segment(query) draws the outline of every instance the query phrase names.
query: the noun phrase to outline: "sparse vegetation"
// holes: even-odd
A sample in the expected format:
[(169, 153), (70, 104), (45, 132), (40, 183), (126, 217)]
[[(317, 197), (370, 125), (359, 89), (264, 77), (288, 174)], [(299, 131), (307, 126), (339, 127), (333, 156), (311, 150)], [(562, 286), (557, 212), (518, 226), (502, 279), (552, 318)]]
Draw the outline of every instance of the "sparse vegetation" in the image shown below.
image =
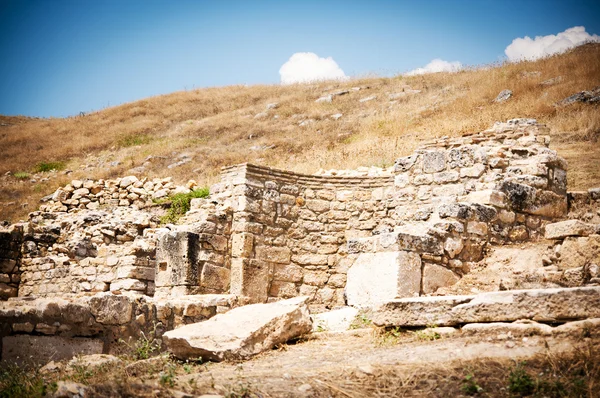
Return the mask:
[(34, 172), (47, 172), (55, 170), (55, 171), (59, 171), (64, 169), (65, 167), (65, 163), (61, 161), (50, 161), (46, 162), (41, 162), (35, 165)]
[(54, 389), (55, 384), (46, 382), (36, 369), (16, 365), (4, 362), (0, 368), (0, 398), (13, 398), (30, 397), (32, 398), (43, 397)]
[(157, 324), (154, 324), (153, 329), (146, 334), (144, 331), (140, 331), (140, 337), (133, 342), (120, 339), (119, 338), (119, 342), (123, 344), (127, 347), (129, 351), (129, 355), (138, 360), (148, 359), (149, 357), (160, 349), (160, 341), (157, 337)]
[(145, 134), (141, 135), (129, 135), (122, 138), (118, 140), (117, 145), (124, 148), (134, 146), (144, 145), (149, 144), (152, 140), (152, 136)]
[(350, 325), (349, 329), (359, 329), (369, 327), (373, 324), (371, 320), (367, 315), (363, 313), (359, 313), (355, 318)]
[(473, 373), (470, 373), (465, 376), (463, 383), (461, 387), (461, 391), (465, 394), (472, 396), (477, 394), (483, 391), (482, 387), (478, 385), (474, 377)]
[(161, 203), (171, 204), (166, 214), (161, 219), (162, 224), (170, 223), (176, 223), (182, 215), (183, 216), (190, 208), (190, 203), (193, 198), (205, 198), (209, 196), (209, 190), (208, 187), (197, 189), (187, 193), (182, 193), (176, 194)]
[(533, 378), (529, 375), (525, 369), (526, 362), (520, 362), (515, 365), (511, 370), (508, 377), (508, 389), (510, 393), (519, 396), (526, 396), (530, 395), (534, 392), (535, 388), (535, 384)]
[(30, 174), (26, 172), (21, 171), (13, 174), (14, 177), (18, 179), (28, 179), (30, 176)]

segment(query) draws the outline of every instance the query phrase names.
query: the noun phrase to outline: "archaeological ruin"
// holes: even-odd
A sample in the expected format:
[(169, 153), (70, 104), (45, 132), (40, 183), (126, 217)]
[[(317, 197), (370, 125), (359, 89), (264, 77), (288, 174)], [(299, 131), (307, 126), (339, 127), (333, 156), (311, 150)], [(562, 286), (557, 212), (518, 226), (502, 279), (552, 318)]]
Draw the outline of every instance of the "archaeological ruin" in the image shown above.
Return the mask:
[[(156, 330), (159, 336), (178, 327), (203, 321), (241, 306), (306, 296), (311, 313), (316, 314), (347, 306), (382, 310), (373, 317), (377, 324), (390, 326), (431, 324), (459, 325), (471, 322), (508, 321), (526, 318), (557, 322), (600, 317), (600, 188), (579, 192), (567, 192), (567, 162), (550, 148), (544, 126), (531, 119), (512, 119), (479, 133), (456, 138), (443, 137), (396, 161), (393, 170), (334, 171), (319, 175), (306, 175), (247, 163), (223, 168), (220, 182), (210, 188), (210, 197), (191, 199), (191, 209), (175, 224), (161, 225), (156, 200), (190, 189), (176, 185), (169, 179), (139, 179), (133, 176), (103, 181), (74, 181), (55, 192), (25, 221), (0, 230), (0, 332), (3, 360), (15, 360), (33, 355), (44, 360), (67, 358), (80, 353), (112, 353), (120, 339), (139, 336), (142, 331)], [(448, 319), (452, 307), (482, 301), (474, 297), (458, 299), (444, 296), (444, 290), (459, 282), (493, 246), (514, 245), (547, 239), (549, 256), (540, 271), (546, 294), (494, 292), (504, 315), (482, 317), (463, 309)], [(538, 301), (572, 303), (557, 311)], [(405, 313), (413, 307), (423, 318)]]

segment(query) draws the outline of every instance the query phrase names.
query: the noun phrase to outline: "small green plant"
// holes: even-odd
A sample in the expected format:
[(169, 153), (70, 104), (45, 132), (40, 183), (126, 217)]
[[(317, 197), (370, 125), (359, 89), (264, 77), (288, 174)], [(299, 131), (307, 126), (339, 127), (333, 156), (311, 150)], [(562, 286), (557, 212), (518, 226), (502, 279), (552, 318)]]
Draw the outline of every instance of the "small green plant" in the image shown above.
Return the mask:
[(30, 176), (30, 174), (26, 172), (22, 171), (21, 171), (13, 174), (14, 177), (18, 179), (28, 179)]
[(165, 369), (160, 373), (159, 380), (160, 384), (165, 387), (174, 387), (175, 383), (175, 365), (172, 363), (168, 363)]
[(172, 223), (176, 223), (182, 215), (183, 216), (190, 208), (190, 203), (193, 198), (205, 198), (209, 196), (209, 189), (205, 187), (186, 193), (182, 193), (176, 194), (163, 201), (162, 203), (170, 203), (170, 207), (166, 214), (161, 219), (162, 224)]
[(325, 327), (321, 324), (317, 325), (316, 333), (317, 332), (322, 332), (326, 331)]
[(358, 313), (360, 314), (357, 314), (353, 321), (348, 328), (353, 329), (360, 329), (364, 328), (369, 327), (372, 325), (372, 320), (368, 318), (366, 314), (362, 313)]
[(461, 387), (461, 391), (467, 395), (473, 396), (483, 391), (483, 388), (479, 386), (474, 378), (474, 377), (473, 373), (468, 373), (463, 380), (463, 383)]
[(5, 363), (0, 370), (0, 398), (33, 397), (31, 398), (43, 397), (56, 389), (56, 384), (47, 384), (41, 375), (35, 370), (27, 369), (14, 364)]
[(508, 388), (509, 392), (515, 395), (520, 396), (525, 396), (530, 395), (534, 392), (535, 388), (535, 383), (531, 376), (526, 372), (525, 368), (526, 362), (520, 362), (513, 368), (509, 374), (509, 383)]
[(382, 346), (394, 345), (398, 343), (404, 332), (400, 327), (393, 327), (388, 329), (383, 329), (379, 335), (377, 343)]
[(159, 340), (156, 339), (156, 335), (157, 323), (155, 323), (152, 330), (147, 335), (142, 330), (140, 333), (140, 337), (132, 343), (119, 338), (119, 342), (125, 345), (129, 348), (132, 353), (133, 357), (138, 360), (148, 359), (154, 352), (159, 350), (160, 346)]
[(80, 383), (87, 384), (89, 383), (89, 379), (94, 376), (94, 372), (84, 366), (80, 365), (72, 365), (73, 373), (71, 377), (74, 381)]
[(36, 165), (34, 169), (35, 172), (48, 172), (54, 170), (59, 171), (64, 169), (65, 167), (65, 163), (61, 161), (55, 161), (53, 162), (50, 161), (46, 162), (41, 162)]
[(143, 145), (151, 143), (152, 137), (148, 135), (128, 135), (121, 138), (117, 143), (118, 146), (123, 147), (127, 147)]
[(436, 326), (428, 326), (427, 328), (423, 330), (419, 330), (414, 332), (415, 336), (420, 340), (425, 341), (432, 341), (440, 339), (441, 337), (440, 333), (438, 333), (435, 329)]

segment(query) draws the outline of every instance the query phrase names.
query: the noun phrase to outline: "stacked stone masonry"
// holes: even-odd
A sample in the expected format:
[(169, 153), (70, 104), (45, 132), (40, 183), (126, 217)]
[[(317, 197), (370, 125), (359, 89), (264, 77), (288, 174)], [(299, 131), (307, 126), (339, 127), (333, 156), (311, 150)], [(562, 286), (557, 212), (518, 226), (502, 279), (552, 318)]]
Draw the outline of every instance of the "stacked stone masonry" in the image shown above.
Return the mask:
[(392, 172), (307, 175), (247, 164), (223, 168), (221, 181), (212, 187), (209, 199), (192, 199), (190, 211), (175, 225), (160, 226), (159, 210), (153, 201), (194, 187), (176, 187), (169, 179), (140, 180), (131, 176), (107, 181), (74, 181), (45, 199), (45, 203), (24, 222), (0, 230), (0, 299), (9, 301), (1, 304), (2, 336), (28, 334), (65, 338), (94, 337), (104, 342), (104, 352), (118, 335), (129, 336), (158, 325), (162, 331), (210, 317), (237, 304), (272, 301), (298, 296), (309, 296), (313, 312), (347, 305), (370, 306), (396, 298), (430, 295), (456, 282), (469, 271), (471, 264), (483, 258), (488, 246), (517, 243), (543, 238), (553, 239), (555, 255), (576, 259), (578, 264), (556, 261), (560, 269), (581, 268), (591, 281), (599, 278), (600, 248), (591, 255), (582, 253), (599, 239), (598, 221), (545, 228), (549, 224), (566, 219), (568, 208), (590, 215), (600, 204), (600, 190), (566, 193), (566, 162), (548, 147), (550, 139), (542, 134), (545, 127), (530, 119), (514, 119), (480, 133), (456, 138), (441, 138), (396, 161)]

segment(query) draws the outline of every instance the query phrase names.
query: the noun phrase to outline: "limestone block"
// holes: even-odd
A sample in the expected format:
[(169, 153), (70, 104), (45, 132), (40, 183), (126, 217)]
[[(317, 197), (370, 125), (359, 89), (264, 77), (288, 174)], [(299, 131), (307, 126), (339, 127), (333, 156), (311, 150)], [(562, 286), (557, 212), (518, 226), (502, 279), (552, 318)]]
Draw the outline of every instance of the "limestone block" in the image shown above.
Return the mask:
[(111, 293), (100, 293), (90, 299), (90, 311), (95, 318), (96, 322), (107, 325), (122, 325), (131, 321), (133, 313), (133, 306), (132, 301), (129, 297), (122, 295), (115, 295)]
[(559, 195), (553, 192), (540, 190), (527, 185), (510, 181), (505, 181), (500, 185), (499, 189), (506, 194), (509, 203), (512, 209), (522, 212), (535, 215), (553, 218), (559, 218), (565, 216), (567, 212), (567, 199), (566, 195)]
[(348, 307), (338, 309), (318, 314), (312, 315), (313, 323), (313, 332), (332, 331), (337, 332), (349, 330), (359, 312), (358, 308)]
[(235, 295), (248, 297), (254, 302), (261, 302), (266, 300), (268, 296), (268, 288), (270, 277), (272, 274), (271, 265), (265, 261), (255, 260), (249, 260), (238, 258), (233, 258), (231, 264), (231, 272), (230, 293)]
[(303, 265), (327, 265), (328, 261), (328, 256), (321, 254), (303, 254), (297, 255), (292, 256), (291, 260), (296, 263)]
[(417, 154), (413, 154), (413, 155), (397, 159), (395, 162), (394, 166), (394, 170), (397, 172), (405, 172), (411, 169), (417, 160), (418, 159), (418, 155)]
[(428, 185), (432, 183), (433, 181), (433, 176), (430, 174), (419, 174), (414, 177), (413, 182), (414, 185)]
[(304, 274), (303, 281), (305, 284), (317, 286), (322, 286), (328, 281), (329, 275), (324, 271), (305, 271)]
[(465, 191), (464, 185), (459, 183), (460, 184), (448, 184), (440, 186), (433, 188), (432, 192), (433, 196), (459, 196), (464, 195)]
[(557, 264), (560, 270), (579, 268), (595, 264), (600, 266), (600, 235), (595, 234), (587, 237), (569, 237), (564, 240), (560, 248), (560, 262)]
[(450, 270), (440, 265), (426, 263), (423, 268), (423, 293), (427, 294), (436, 292), (441, 287), (446, 287), (454, 285), (460, 278)]
[(449, 326), (468, 323), (493, 322), (510, 322), (522, 319), (528, 319), (540, 322), (561, 322), (580, 319), (595, 318), (600, 316), (600, 287), (581, 287), (579, 288), (566, 288), (519, 290), (482, 293), (475, 296), (448, 296), (409, 298), (392, 300), (376, 308), (373, 313), (373, 322), (378, 326), (422, 326), (433, 324), (440, 326)]
[[(441, 241), (436, 237), (429, 234), (427, 229), (422, 226), (413, 224), (406, 224), (396, 228), (392, 234), (396, 236), (396, 240), (398, 249), (403, 250), (434, 254), (439, 255), (443, 254), (443, 246)], [(388, 234), (381, 234), (381, 239), (384, 239), (384, 235)]]
[(188, 231), (170, 231), (170, 232), (160, 235), (158, 239), (156, 253), (157, 268), (156, 273), (156, 285), (160, 287), (164, 286), (187, 285), (198, 285), (199, 279), (200, 267), (198, 263), (199, 244), (199, 235)]
[(227, 292), (230, 284), (230, 270), (226, 268), (205, 263), (202, 268), (200, 282), (202, 287), (208, 288), (212, 291), (223, 293)]
[(254, 235), (249, 233), (242, 232), (240, 233), (236, 233), (232, 235), (232, 244), (231, 255), (234, 257), (242, 257), (247, 258), (251, 257), (253, 249)]
[(506, 206), (505, 202), (506, 198), (505, 194), (499, 191), (495, 190), (483, 190), (481, 191), (475, 191), (471, 192), (466, 196), (465, 201), (471, 203), (478, 203), (484, 205), (489, 205), (501, 208), (503, 208)]
[(512, 241), (524, 241), (528, 239), (529, 235), (528, 231), (526, 227), (522, 225), (517, 225), (519, 226), (515, 226), (510, 230), (509, 235), (509, 239)]
[(110, 285), (110, 291), (145, 291), (147, 286), (146, 283), (137, 279), (118, 279), (120, 280), (113, 281)]
[(482, 164), (478, 164), (471, 167), (467, 167), (463, 168), (460, 169), (460, 177), (462, 178), (466, 177), (475, 178), (479, 178), (485, 172), (486, 168), (486, 166)]
[(296, 284), (290, 282), (280, 281), (272, 281), (269, 291), (269, 296), (274, 297), (289, 298), (298, 296), (298, 289)]
[(421, 259), (417, 253), (403, 251), (396, 251), (392, 252), (366, 253), (359, 254), (353, 265), (349, 269), (347, 274), (346, 293), (349, 305), (360, 307), (366, 307), (382, 303), (396, 297), (409, 297), (419, 294), (421, 279)]
[(155, 268), (146, 267), (128, 266), (118, 267), (117, 272), (117, 278), (120, 279), (128, 279), (128, 278), (144, 280), (150, 280), (154, 281), (155, 277)]
[(455, 171), (445, 171), (443, 172), (434, 173), (433, 176), (433, 181), (438, 184), (447, 184), (445, 183), (455, 182), (459, 180), (459, 173)]
[(595, 225), (585, 223), (579, 220), (568, 220), (559, 222), (545, 225), (545, 239), (561, 239), (565, 238), (569, 236), (587, 236), (594, 233), (596, 228)]
[(273, 275), (274, 280), (290, 282), (301, 282), (303, 275), (303, 268), (299, 266), (291, 264), (287, 265), (279, 264), (274, 264)]
[(330, 210), (330, 201), (314, 199), (308, 199), (310, 200), (306, 200), (306, 206), (308, 209), (317, 213), (321, 213)]
[(473, 221), (469, 221), (467, 225), (467, 232), (471, 234), (473, 234), (481, 236), (486, 236), (488, 233), (488, 227), (486, 223), (482, 222)]
[(462, 250), (464, 246), (463, 243), (462, 238), (458, 237), (449, 237), (445, 240), (444, 245), (444, 249), (450, 258), (453, 258), (457, 256)]
[(407, 186), (410, 182), (410, 178), (408, 174), (409, 173), (401, 173), (396, 175), (394, 179), (394, 183), (395, 187), (399, 188), (403, 188)]
[(256, 258), (266, 261), (283, 264), (289, 264), (291, 257), (291, 250), (286, 247), (264, 246), (256, 246)]
[(206, 321), (189, 325), (167, 332), (163, 336), (163, 341), (170, 352), (180, 359), (201, 358), (214, 361), (246, 359), (271, 348), (290, 339), (309, 332), (312, 328), (312, 322), (308, 312), (307, 297), (297, 297), (292, 299), (266, 304), (254, 304), (236, 308), (226, 313), (217, 315)]
[(526, 336), (539, 335), (546, 336), (551, 335), (553, 331), (551, 326), (532, 321), (517, 321), (512, 323), (502, 323), (498, 322), (488, 323), (472, 323), (464, 325), (461, 329), (462, 334), (491, 334), (495, 335), (511, 333), (512, 336)]
[(445, 152), (441, 151), (425, 151), (422, 155), (423, 172), (428, 173), (433, 173), (443, 171), (446, 167), (446, 156)]
[(2, 360), (9, 362), (14, 362), (22, 364), (28, 364), (32, 362), (40, 364), (49, 362), (51, 360), (55, 361), (73, 358), (76, 355), (101, 354), (103, 349), (103, 340), (97, 339), (76, 337), (70, 338), (55, 336), (45, 336), (16, 335), (2, 337)]
[(138, 178), (135, 176), (125, 176), (127, 177), (123, 177), (120, 182), (119, 185), (120, 188), (126, 188), (138, 181)]

